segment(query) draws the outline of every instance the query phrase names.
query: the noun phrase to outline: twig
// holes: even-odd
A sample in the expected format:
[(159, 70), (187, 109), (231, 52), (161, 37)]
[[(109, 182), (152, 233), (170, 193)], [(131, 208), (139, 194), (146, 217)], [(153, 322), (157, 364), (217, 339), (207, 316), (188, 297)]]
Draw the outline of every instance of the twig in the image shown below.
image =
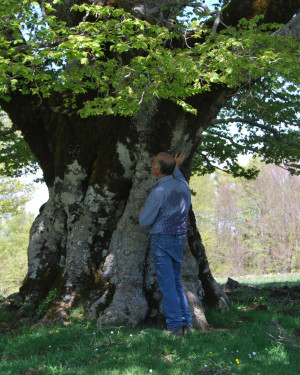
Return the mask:
[(210, 360), (213, 364), (218, 366), (222, 368), (221, 369), (211, 368), (199, 368), (198, 371), (202, 373), (214, 373), (216, 375), (235, 375), (237, 374), (224, 370), (221, 366), (211, 359)]
[(189, 46), (188, 41), (187, 32), (187, 28), (184, 33), (184, 38), (186, 46), (190, 49), (191, 49), (193, 48)]
[(268, 333), (267, 334), (271, 339), (274, 342), (282, 345), (286, 344), (290, 344), (293, 348), (298, 349), (300, 349), (300, 346), (294, 337), (287, 332), (280, 326), (278, 322), (274, 322), (273, 332), (275, 330), (274, 335), (271, 333), (266, 332)]
[(217, 370), (217, 373), (215, 374), (226, 375), (237, 375), (234, 373), (230, 372), (223, 369), (222, 366), (217, 363), (212, 359), (208, 359), (211, 360), (209, 361), (216, 365), (220, 367), (221, 369), (222, 370)]
[(101, 314), (97, 320), (97, 326), (98, 330), (102, 333), (101, 334), (107, 338), (109, 342), (109, 345), (112, 345), (112, 341), (110, 337), (105, 333), (104, 332), (102, 329), (101, 318)]

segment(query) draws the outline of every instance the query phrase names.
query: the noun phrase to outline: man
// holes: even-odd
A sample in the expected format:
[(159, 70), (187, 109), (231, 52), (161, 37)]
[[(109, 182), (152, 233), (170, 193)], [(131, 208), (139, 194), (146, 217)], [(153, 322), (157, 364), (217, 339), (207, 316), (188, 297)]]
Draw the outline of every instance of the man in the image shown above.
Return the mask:
[(151, 172), (159, 180), (148, 196), (145, 205), (141, 210), (139, 220), (141, 227), (149, 227), (149, 232), (151, 236), (151, 251), (157, 275), (158, 284), (163, 296), (163, 307), (169, 334), (182, 335), (190, 332), (191, 319), (187, 301), (180, 279), (184, 245), (186, 240), (187, 224), (187, 217), (191, 203), (191, 193), (187, 182), (182, 174), (178, 169), (184, 160), (186, 155), (182, 152), (174, 158), (169, 154), (165, 153), (160, 153), (153, 158)]

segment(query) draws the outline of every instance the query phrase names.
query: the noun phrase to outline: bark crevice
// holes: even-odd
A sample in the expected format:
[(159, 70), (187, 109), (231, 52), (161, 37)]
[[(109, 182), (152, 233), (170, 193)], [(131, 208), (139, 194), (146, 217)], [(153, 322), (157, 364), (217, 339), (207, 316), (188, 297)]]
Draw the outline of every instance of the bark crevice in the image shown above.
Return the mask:
[[(200, 140), (203, 131), (224, 103), (226, 99), (222, 89), (213, 94), (209, 93), (198, 103), (200, 111), (198, 116), (192, 116), (170, 101), (153, 99), (143, 103), (140, 110), (133, 118), (121, 120), (106, 116), (87, 120), (81, 123), (79, 117), (62, 117), (56, 113), (51, 113), (49, 104), (47, 113), (52, 122), (44, 130), (48, 138), (50, 154), (54, 168), (55, 178), (48, 179), (49, 199), (34, 222), (28, 251), (29, 261), (29, 273), (20, 292), (25, 300), (33, 300), (36, 305), (53, 290), (58, 289), (52, 305), (46, 314), (45, 319), (66, 319), (68, 310), (79, 301), (83, 301), (90, 317), (100, 317), (103, 324), (124, 323), (128, 326), (134, 326), (147, 318), (155, 320), (162, 314), (161, 294), (158, 289), (155, 273), (149, 251), (149, 237), (146, 230), (140, 227), (138, 221), (140, 207), (145, 202), (148, 192), (156, 182), (154, 177), (149, 174), (152, 157), (160, 151), (167, 151), (173, 154), (185, 149), (187, 157), (183, 170), (186, 176), (190, 174), (192, 155)], [(203, 279), (200, 274), (207, 265), (207, 259), (204, 268), (202, 263), (204, 258), (199, 255), (200, 238), (191, 240), (190, 236), (183, 264), (182, 278), (192, 313), (194, 326), (204, 331), (209, 329), (202, 304), (204, 287), (205, 295), (212, 289), (215, 294), (215, 305), (224, 297), (216, 293), (217, 285), (212, 277)], [(84, 139), (80, 138), (83, 126), (87, 129)], [(57, 131), (61, 123), (65, 130)], [(52, 126), (54, 117), (58, 122)], [(67, 140), (61, 140), (65, 133)], [(16, 119), (23, 121), (23, 117)], [(33, 143), (34, 137), (29, 141)]]

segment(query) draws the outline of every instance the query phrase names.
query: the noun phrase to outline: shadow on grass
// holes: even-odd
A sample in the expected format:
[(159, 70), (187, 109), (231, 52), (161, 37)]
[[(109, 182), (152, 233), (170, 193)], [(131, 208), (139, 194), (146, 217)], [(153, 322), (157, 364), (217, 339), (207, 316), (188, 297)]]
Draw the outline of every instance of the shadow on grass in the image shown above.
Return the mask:
[(92, 374), (121, 375), (164, 374), (169, 375), (198, 374), (205, 370), (221, 369), (228, 374), (236, 374), (251, 375), (259, 373), (269, 375), (296, 374), (299, 363), (299, 351), (288, 346), (272, 342), (267, 334), (271, 321), (283, 317), (270, 312), (242, 313), (238, 307), (234, 306), (230, 312), (223, 313), (213, 310), (207, 314), (209, 322), (213, 327), (210, 333), (205, 334), (195, 331), (188, 337), (168, 337), (160, 330), (147, 326), (140, 327), (130, 330), (120, 327), (106, 327), (103, 333), (98, 330), (94, 322), (79, 322), (66, 327), (41, 327), (37, 328), (23, 327), (11, 335), (2, 336), (0, 340), (0, 350), (2, 354), (0, 365), (0, 373), (5, 375), (28, 374), (76, 374), (83, 375)]
[[(38, 327), (23, 326), (0, 335), (0, 373), (4, 375), (60, 375), (67, 374), (90, 375), (141, 375), (150, 374), (173, 375), (189, 375), (205, 373), (256, 375), (294, 375), (300, 372), (299, 340), (300, 332), (300, 304), (296, 305), (287, 304), (281, 299), (272, 300), (271, 293), (257, 286), (252, 290), (247, 286), (243, 285), (229, 297), (235, 296), (229, 312), (222, 312), (212, 309), (206, 311), (207, 320), (211, 327), (211, 332), (205, 334), (197, 331), (186, 337), (170, 337), (154, 326), (144, 325), (131, 330), (121, 326), (104, 327), (102, 331), (98, 329), (95, 321), (87, 321), (83, 319), (73, 319), (69, 326)], [(286, 313), (288, 308), (296, 314)], [(291, 286), (299, 286), (298, 282)], [(282, 340), (283, 332), (286, 337)]]

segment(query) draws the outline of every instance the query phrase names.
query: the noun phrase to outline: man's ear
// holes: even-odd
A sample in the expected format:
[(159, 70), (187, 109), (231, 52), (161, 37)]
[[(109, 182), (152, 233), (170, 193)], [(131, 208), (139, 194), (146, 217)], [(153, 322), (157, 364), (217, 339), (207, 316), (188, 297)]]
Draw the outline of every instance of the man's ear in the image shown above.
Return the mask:
[(154, 167), (153, 172), (154, 176), (158, 177), (160, 174), (160, 166), (159, 164), (155, 164)]
[(160, 169), (161, 169), (159, 165), (157, 167), (155, 164), (154, 171), (154, 175), (157, 177), (160, 173)]

